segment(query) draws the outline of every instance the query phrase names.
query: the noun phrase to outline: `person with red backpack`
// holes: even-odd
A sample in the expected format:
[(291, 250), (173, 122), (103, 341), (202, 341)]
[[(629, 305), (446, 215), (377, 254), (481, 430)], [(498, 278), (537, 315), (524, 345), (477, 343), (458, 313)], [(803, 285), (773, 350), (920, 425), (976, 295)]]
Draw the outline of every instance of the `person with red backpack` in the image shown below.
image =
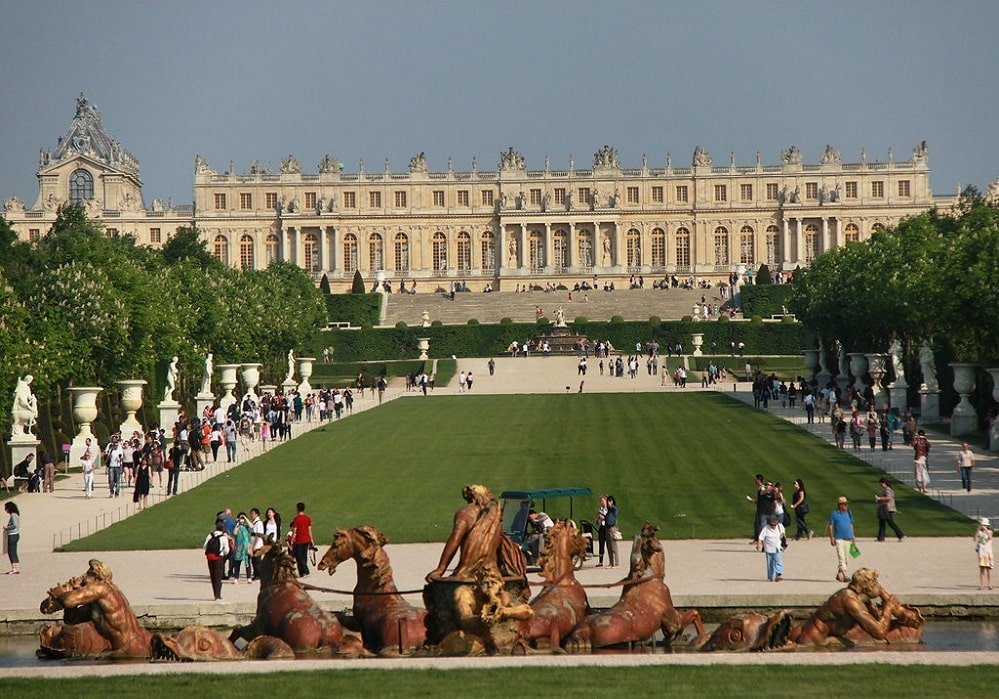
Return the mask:
[(230, 554), (229, 538), (225, 531), (225, 525), (222, 520), (218, 520), (213, 531), (207, 536), (203, 546), (209, 571), (215, 601), (222, 601), (222, 581), (224, 561)]

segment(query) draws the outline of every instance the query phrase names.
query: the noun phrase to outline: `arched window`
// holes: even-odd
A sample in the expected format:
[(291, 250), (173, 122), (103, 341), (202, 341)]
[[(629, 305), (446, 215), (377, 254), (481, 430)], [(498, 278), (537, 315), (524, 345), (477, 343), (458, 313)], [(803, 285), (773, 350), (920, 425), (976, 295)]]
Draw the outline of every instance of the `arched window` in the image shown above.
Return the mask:
[(229, 246), (228, 239), (222, 235), (218, 235), (214, 238), (213, 247), (213, 255), (224, 265), (229, 266)]
[(747, 225), (742, 227), (740, 231), (740, 255), (739, 260), (741, 264), (748, 265), (755, 265), (755, 255), (754, 251), (755, 245), (754, 232), (753, 228)]
[(539, 271), (543, 269), (545, 265), (545, 256), (543, 234), (537, 230), (532, 230), (529, 235), (529, 266), (532, 271)]
[(845, 231), (845, 243), (860, 242), (860, 231), (858, 226), (854, 223), (846, 224)]
[(485, 270), (495, 270), (495, 241), (494, 234), (490, 231), (484, 231), (481, 236), (481, 242), (482, 268)]
[(265, 243), (265, 252), (266, 262), (268, 266), (272, 263), (278, 261), (280, 256), (280, 245), (278, 236), (272, 233), (267, 236)]
[(690, 232), (684, 227), (680, 227), (676, 233), (676, 263), (678, 271), (689, 271), (690, 265)]
[(384, 270), (384, 244), (382, 236), (378, 233), (373, 233), (369, 238), (369, 269), (372, 271)]
[(343, 243), (343, 266), (344, 272), (353, 273), (358, 269), (358, 242), (356, 237), (353, 233), (349, 233), (344, 236)]
[(240, 238), (239, 246), (240, 262), (240, 268), (244, 270), (253, 270), (255, 265), (254, 246), (254, 242), (252, 237), (248, 234), (243, 234)]
[(651, 265), (658, 271), (665, 267), (666, 263), (666, 239), (665, 232), (661, 227), (653, 228), (651, 242)]
[(593, 255), (593, 233), (589, 230), (584, 229), (578, 233), (578, 253), (579, 265), (586, 270), (592, 268), (594, 264)]
[(780, 233), (779, 228), (775, 225), (769, 225), (766, 229), (765, 233), (766, 239), (766, 264), (772, 268), (778, 263), (781, 257), (780, 244)]
[(729, 263), (729, 237), (727, 228), (720, 226), (714, 230), (714, 264), (717, 266), (727, 266)]
[(804, 261), (808, 263), (812, 262), (818, 254), (818, 243), (819, 239), (817, 227), (813, 224), (805, 225), (804, 234)]
[(458, 233), (457, 240), (457, 269), (462, 272), (467, 272), (471, 270), (471, 239), (468, 232), (463, 231)]
[(879, 222), (873, 224), (871, 230), (872, 237), (877, 232), (885, 230), (885, 225)]
[(407, 272), (410, 268), (409, 245), (409, 239), (406, 233), (400, 232), (395, 235), (394, 244), (395, 270), (399, 272)]
[(553, 259), (554, 267), (558, 270), (566, 270), (569, 266), (569, 254), (568, 231), (564, 229), (558, 229), (553, 232)]
[(435, 273), (446, 273), (448, 264), (447, 257), (447, 236), (442, 232), (439, 231), (434, 234), (432, 239), (433, 257), (433, 269)]
[(304, 253), (304, 262), (306, 271), (310, 273), (315, 273), (321, 270), (321, 260), (319, 252), (318, 237), (312, 233), (308, 233), (304, 235), (303, 249)]
[(93, 176), (86, 169), (78, 169), (71, 174), (69, 181), (69, 198), (72, 203), (77, 203), (92, 199), (94, 196), (94, 187)]
[(632, 228), (626, 232), (626, 249), (627, 265), (630, 271), (641, 266), (641, 236), (639, 230)]

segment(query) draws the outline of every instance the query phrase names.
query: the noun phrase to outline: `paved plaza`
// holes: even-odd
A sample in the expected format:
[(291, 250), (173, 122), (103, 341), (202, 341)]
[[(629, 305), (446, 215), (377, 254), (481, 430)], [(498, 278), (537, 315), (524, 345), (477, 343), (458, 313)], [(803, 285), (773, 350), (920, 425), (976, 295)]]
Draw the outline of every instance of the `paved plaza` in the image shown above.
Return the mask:
[[(130, 498), (108, 499), (99, 477), (93, 500), (85, 499), (79, 473), (58, 481), (54, 495), (22, 494), (16, 498), (23, 515), (21, 576), (0, 576), (0, 614), (9, 632), (44, 619), (37, 609), (48, 587), (85, 571), (89, 557), (98, 557), (112, 567), (117, 585), (125, 592), (140, 617), (150, 625), (176, 626), (192, 622), (227, 625), (243, 622), (254, 613), (257, 585), (225, 583), (222, 602), (214, 602), (199, 540), (186, 550), (82, 553), (53, 553), (53, 542), (70, 528), (115, 515)], [(836, 554), (824, 536), (792, 543), (785, 556), (785, 579), (780, 584), (766, 583), (763, 557), (744, 540), (680, 540), (663, 542), (667, 558), (667, 579), (677, 607), (736, 608), (810, 607), (818, 605), (842, 585), (835, 581)], [(978, 591), (978, 574), (971, 538), (975, 525), (969, 520), (967, 538), (908, 538), (903, 542), (874, 542), (875, 521), (857, 521), (862, 555), (855, 564), (879, 570), (885, 587), (911, 605), (946, 608), (958, 614), (968, 608), (999, 608), (999, 591)], [(459, 360), (458, 370), (475, 372), (474, 393), (499, 394), (578, 392), (576, 357), (497, 358), (495, 376), (488, 375), (487, 358)], [(959, 441), (934, 436), (932, 496), (966, 513), (999, 514), (999, 460), (995, 454), (977, 451), (974, 494), (964, 494), (952, 465)], [(400, 590), (420, 591), (424, 575), (436, 565), (442, 543), (387, 545)], [(661, 386), (660, 377), (642, 373), (635, 379), (600, 376), (591, 357), (583, 392), (703, 391), (699, 386), (683, 389)], [(332, 577), (314, 572), (305, 582), (340, 592), (313, 591), (312, 596), (327, 609), (349, 609), (355, 580), (353, 562), (348, 560)], [(890, 453), (863, 451), (857, 455), (911, 484), (911, 450), (900, 448)], [(595, 568), (592, 560), (576, 575), (583, 584), (612, 583), (624, 573), (622, 569)], [(804, 414), (778, 408), (770, 411), (831, 442), (828, 423), (804, 426)], [(589, 596), (593, 606), (608, 606), (618, 598), (618, 589), (590, 589)], [(385, 400), (432, 400), (393, 384), (386, 393)], [(751, 403), (748, 383), (726, 383), (716, 388)], [(377, 408), (377, 399), (369, 396), (355, 401), (355, 411)], [(824, 519), (825, 504), (813, 503), (812, 517), (817, 524)], [(200, 474), (184, 473), (180, 489), (192, 488)], [(259, 444), (240, 452), (240, 461), (258, 454)], [(458, 394), (454, 386), (437, 388), (432, 395)], [(311, 428), (309, 423), (295, 425), (296, 437)], [(413, 603), (421, 604), (419, 593), (407, 596)], [(336, 522), (339, 527), (367, 522)]]

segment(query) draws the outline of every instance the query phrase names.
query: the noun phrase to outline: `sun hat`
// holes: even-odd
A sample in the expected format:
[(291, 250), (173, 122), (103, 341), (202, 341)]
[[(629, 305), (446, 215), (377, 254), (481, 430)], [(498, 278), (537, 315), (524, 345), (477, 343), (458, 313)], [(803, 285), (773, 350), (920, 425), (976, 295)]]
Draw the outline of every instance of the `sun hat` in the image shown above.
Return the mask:
[(844, 496), (840, 496), (837, 500), (837, 505), (842, 504), (848, 504), (848, 499)]
[(983, 517), (982, 516), (979, 520), (979, 524), (986, 526), (991, 526), (989, 518)]

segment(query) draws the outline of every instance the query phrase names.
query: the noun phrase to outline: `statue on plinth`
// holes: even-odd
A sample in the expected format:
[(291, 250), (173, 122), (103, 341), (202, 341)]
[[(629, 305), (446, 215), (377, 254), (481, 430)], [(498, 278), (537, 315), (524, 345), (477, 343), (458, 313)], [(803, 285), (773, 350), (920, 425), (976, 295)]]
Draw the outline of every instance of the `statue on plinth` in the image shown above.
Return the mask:
[(213, 353), (208, 353), (205, 360), (203, 370), (201, 387), (199, 392), (202, 394), (207, 394), (211, 393), (211, 380), (213, 373)]
[(19, 379), (13, 394), (13, 403), (11, 411), (12, 438), (30, 435), (30, 428), (35, 425), (38, 415), (38, 407), (36, 398), (31, 391), (30, 385), (33, 380), (33, 376), (29, 374)]
[(849, 377), (848, 362), (843, 344), (837, 339), (835, 343), (837, 350), (837, 355), (838, 375), (841, 377)]
[(163, 402), (173, 402), (173, 394), (176, 390), (176, 386), (179, 375), (179, 371), (177, 365), (179, 360), (176, 354), (170, 362), (166, 376), (166, 386), (164, 392)]
[(295, 362), (295, 358), (293, 350), (289, 350), (287, 356), (287, 369), (285, 378), (284, 383), (289, 383), (293, 382), (294, 368)]
[(935, 392), (939, 391), (939, 382), (937, 376), (934, 355), (928, 340), (924, 339), (920, 352), (919, 358), (923, 379), (920, 390), (924, 392)]
[(893, 385), (903, 386), (907, 385), (902, 358), (903, 350), (900, 342), (896, 337), (889, 347), (889, 353), (895, 378)]
[(827, 378), (829, 373), (826, 361), (824, 345), (823, 341), (820, 337), (818, 344), (818, 354), (819, 370), (818, 375), (825, 375)]
[(567, 327), (565, 319), (565, 312), (563, 307), (559, 306), (554, 312), (555, 316), (555, 320), (554, 327)]

